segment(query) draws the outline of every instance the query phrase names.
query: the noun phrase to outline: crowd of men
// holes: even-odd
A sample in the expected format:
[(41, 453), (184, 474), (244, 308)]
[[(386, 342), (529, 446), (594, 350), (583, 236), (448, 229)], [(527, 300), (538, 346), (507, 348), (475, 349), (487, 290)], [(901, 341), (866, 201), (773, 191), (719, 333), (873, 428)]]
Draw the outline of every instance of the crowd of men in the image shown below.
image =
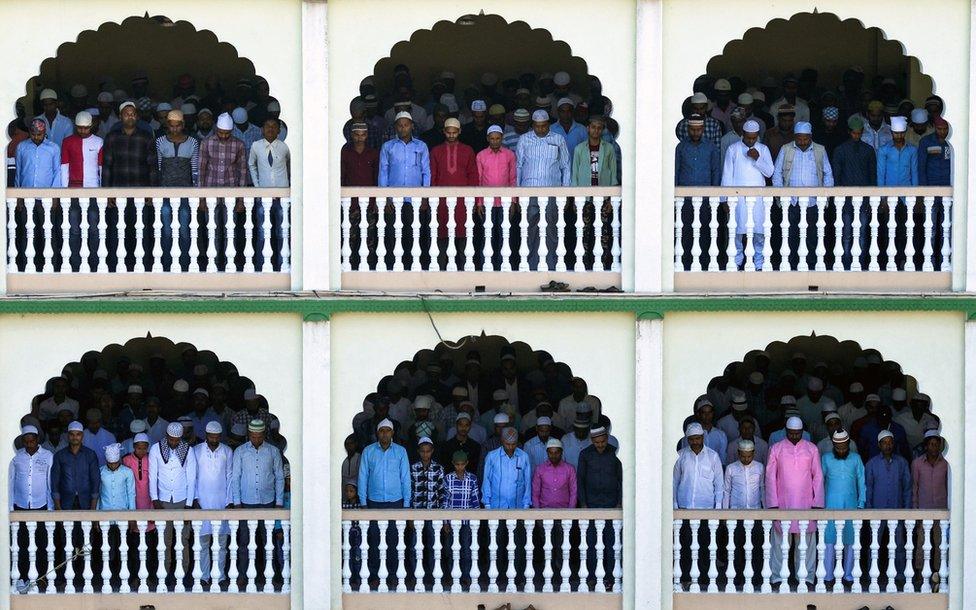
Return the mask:
[[(288, 444), (280, 432), (279, 419), (270, 413), (266, 399), (228, 363), (207, 364), (193, 347), (185, 347), (179, 355), (180, 366), (173, 368), (163, 353), (153, 353), (143, 363), (124, 355), (115, 360), (113, 368), (95, 351), (85, 354), (78, 365), (70, 366), (50, 381), (46, 392), (35, 397), (30, 414), (23, 417), (8, 475), (9, 507), (12, 511), (63, 510), (112, 510), (263, 508), (288, 507), (290, 492), (288, 465), (282, 454)], [(211, 582), (211, 543), (213, 534), (208, 523), (204, 525), (201, 560), (204, 581)], [(230, 529), (224, 523), (220, 531), (217, 584), (227, 578), (226, 559)], [(168, 555), (172, 555), (174, 528), (168, 524), (165, 543)], [(26, 553), (21, 553), (20, 578), (24, 587), (27, 579)], [(129, 528), (129, 548), (138, 548), (138, 530)], [(246, 526), (238, 531), (239, 542), (249, 540)], [(22, 528), (19, 537), (22, 548), (27, 542), (27, 530)], [(256, 534), (260, 543), (267, 534), (262, 527)], [(191, 532), (184, 527), (181, 535), (187, 543)], [(158, 543), (154, 527), (150, 528), (153, 545)], [(46, 536), (40, 527), (38, 537)], [(190, 559), (184, 554), (184, 567)]]
[[(818, 87), (818, 73), (808, 68), (797, 77), (789, 74), (780, 81), (768, 77), (758, 88), (737, 77), (722, 78), (700, 77), (683, 109), (684, 118), (676, 125), (675, 186), (796, 187), (951, 186), (954, 151), (949, 141), (950, 125), (944, 118), (944, 100), (933, 94), (920, 107), (904, 96), (893, 78), (877, 78), (867, 83), (863, 69), (856, 66), (845, 71), (836, 90)], [(766, 205), (758, 199), (753, 212), (752, 238), (756, 248), (755, 266), (762, 269)], [(735, 204), (737, 266), (743, 266), (748, 213), (745, 201), (740, 198)], [(791, 200), (790, 223), (798, 225), (800, 212), (797, 199)], [(854, 209), (843, 210), (846, 227), (853, 219)], [(941, 235), (941, 215), (945, 212), (939, 205), (935, 225)], [(807, 215), (814, 214), (815, 199), (809, 199)], [(850, 255), (850, 238), (845, 237), (845, 257)], [(817, 224), (814, 216), (809, 226)]]
[[(744, 363), (734, 363), (694, 402), (694, 413), (686, 420), (673, 475), (673, 506), (677, 509), (919, 509), (948, 510), (948, 463), (943, 456), (945, 445), (929, 396), (916, 391), (897, 363), (883, 360), (876, 350), (865, 350), (848, 370), (819, 360), (811, 366), (801, 351), (777, 367), (765, 351), (753, 352)], [(848, 524), (843, 532), (843, 582), (852, 583), (854, 528)], [(783, 535), (780, 529), (773, 529), (771, 563), (773, 583), (780, 581)], [(829, 580), (833, 579), (837, 534), (831, 524), (826, 531), (826, 568)], [(902, 549), (896, 559), (898, 578), (905, 579), (904, 526), (895, 534)], [(816, 553), (807, 553), (807, 573), (811, 583), (816, 575)], [(816, 548), (816, 525), (804, 532), (808, 549)], [(800, 527), (794, 522), (790, 532), (793, 545), (799, 544)], [(917, 549), (921, 549), (921, 528), (915, 531)], [(933, 552), (934, 573), (938, 574), (939, 556)], [(935, 550), (942, 532), (935, 527)]]

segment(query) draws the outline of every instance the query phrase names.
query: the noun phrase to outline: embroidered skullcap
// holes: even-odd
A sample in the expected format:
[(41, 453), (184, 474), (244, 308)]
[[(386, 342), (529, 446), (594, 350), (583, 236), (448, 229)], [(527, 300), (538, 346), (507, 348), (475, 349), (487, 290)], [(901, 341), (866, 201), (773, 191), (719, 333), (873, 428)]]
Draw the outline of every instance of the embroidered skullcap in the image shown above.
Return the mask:
[(713, 87), (715, 91), (731, 91), (731, 84), (727, 79), (721, 78), (716, 81)]
[(881, 101), (877, 100), (873, 100), (868, 103), (867, 108), (868, 112), (874, 112), (883, 110), (883, 105)]
[(777, 111), (777, 115), (781, 115), (796, 114), (796, 110), (794, 106), (789, 104), (784, 104), (779, 107)]
[(111, 92), (105, 91), (99, 93), (95, 101), (102, 103), (113, 102), (114, 98)]
[(180, 110), (184, 115), (188, 115), (192, 116), (197, 114), (196, 106), (192, 103), (187, 102), (181, 105)]
[(505, 107), (501, 104), (492, 104), (488, 109), (488, 113), (495, 116), (504, 115), (506, 111)]
[(466, 412), (460, 412), (462, 413), (458, 413), (455, 419), (456, 423), (457, 421), (466, 420), (471, 421), (471, 415)]
[(545, 446), (546, 449), (553, 448), (557, 448), (562, 449), (563, 445), (559, 439), (553, 438), (549, 438)]
[(703, 436), (704, 432), (703, 427), (698, 422), (694, 422), (689, 424), (685, 431), (685, 437), (698, 436)]
[(687, 126), (704, 126), (705, 120), (705, 116), (700, 114), (692, 114), (687, 120)]
[(590, 439), (609, 434), (607, 428), (603, 426), (597, 426), (590, 429)]
[(105, 458), (107, 463), (116, 463), (120, 461), (121, 457), (121, 445), (117, 443), (115, 443), (105, 446), (104, 450)]
[(549, 114), (544, 110), (539, 109), (532, 113), (532, 122), (549, 122)]
[(831, 439), (834, 444), (841, 444), (850, 440), (850, 436), (848, 432), (844, 430), (839, 430), (833, 433)]
[(206, 424), (205, 431), (208, 434), (222, 434), (223, 430), (221, 423), (217, 421), (211, 421)]
[[(264, 432), (266, 428), (266, 425), (264, 421), (260, 419), (252, 419), (248, 424), (248, 432)], [(382, 421), (380, 425), (382, 427)], [(392, 424), (390, 427), (392, 428)]]
[(156, 107), (156, 112), (167, 112), (173, 109), (172, 105), (168, 102), (160, 102)]
[(508, 400), (509, 396), (507, 391), (503, 389), (495, 389), (492, 395), (492, 399), (496, 401), (503, 400)]
[(508, 443), (512, 443), (517, 442), (518, 438), (518, 433), (516, 429), (512, 427), (508, 427), (503, 430), (501, 436), (503, 441)]
[(865, 402), (881, 402), (879, 395), (875, 394), (868, 394), (865, 398)]
[(124, 109), (128, 107), (136, 108), (136, 104), (132, 101), (124, 101), (119, 105), (118, 110), (119, 114), (121, 114)]
[(480, 99), (478, 99), (471, 102), (470, 106), (471, 112), (483, 112), (487, 111), (487, 105), (485, 101)]
[(803, 430), (803, 423), (800, 417), (792, 416), (787, 419), (786, 426), (786, 430)]
[(467, 397), (468, 393), (466, 388), (462, 386), (458, 386), (452, 389), (452, 397)]
[(839, 109), (833, 106), (829, 106), (823, 109), (823, 117), (828, 120), (838, 120), (839, 116)]
[(368, 125), (363, 122), (352, 123), (350, 130), (353, 132), (359, 131), (366, 132), (368, 131)]
[(531, 120), (531, 113), (526, 109), (522, 108), (518, 108), (513, 112), (513, 117), (516, 122), (527, 122)]
[(167, 436), (175, 438), (179, 438), (183, 436), (184, 432), (184, 428), (182, 424), (178, 422), (173, 422), (168, 425), (166, 431)]
[(209, 116), (213, 117), (213, 111), (208, 108), (201, 108), (197, 113), (198, 118), (203, 116), (205, 114)]

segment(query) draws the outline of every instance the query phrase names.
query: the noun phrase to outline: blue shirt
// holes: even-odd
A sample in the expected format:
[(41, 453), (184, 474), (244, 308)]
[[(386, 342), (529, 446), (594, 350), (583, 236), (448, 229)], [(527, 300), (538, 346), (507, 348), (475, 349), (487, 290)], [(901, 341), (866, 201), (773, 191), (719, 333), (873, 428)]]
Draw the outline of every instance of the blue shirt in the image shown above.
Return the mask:
[(940, 141), (937, 135), (933, 133), (925, 136), (920, 139), (917, 150), (918, 180), (918, 186), (951, 186), (952, 158), (952, 146), (946, 141)]
[(378, 178), (378, 187), (396, 187), (429, 186), (431, 178), (429, 152), (426, 144), (421, 140), (413, 138), (407, 143), (397, 137), (384, 143), (380, 151), (380, 164)]
[(402, 500), (406, 508), (410, 508), (411, 489), (410, 466), (406, 451), (402, 446), (392, 442), (385, 451), (379, 443), (375, 442), (366, 447), (361, 456), (358, 480), (358, 487), (361, 504), (365, 506), (368, 499), (377, 502), (393, 502)]
[(586, 127), (574, 121), (568, 132), (558, 121), (551, 126), (551, 131), (563, 136), (566, 141), (568, 151), (575, 151), (577, 145), (587, 140), (588, 136)]
[(721, 181), (720, 149), (703, 137), (697, 144), (688, 139), (680, 141), (675, 150), (675, 186), (718, 186)]
[(917, 147), (906, 143), (900, 150), (892, 144), (886, 144), (879, 149), (877, 155), (878, 168), (877, 172), (878, 186), (915, 186), (919, 184), (918, 172)]
[[(850, 452), (845, 459), (839, 459), (832, 452), (821, 456), (821, 465), (823, 473), (825, 509), (861, 509), (865, 507), (866, 497), (864, 464), (857, 454)], [(830, 544), (836, 544), (836, 533), (834, 522), (830, 521), (825, 534), (825, 543)], [(843, 544), (854, 544), (854, 531), (851, 523), (847, 522), (844, 529)]]
[(58, 111), (53, 122), (49, 121), (44, 113), (35, 117), (36, 120), (40, 120), (44, 122), (47, 128), (46, 133), (46, 138), (55, 144), (60, 152), (60, 147), (64, 139), (73, 134), (74, 130), (73, 121), (59, 112)]
[(78, 509), (86, 510), (90, 508), (92, 499), (99, 496), (100, 486), (100, 475), (98, 459), (94, 451), (82, 445), (77, 454), (72, 453), (70, 447), (66, 447), (55, 454), (51, 472), (52, 498), (60, 501), (63, 510)]
[(517, 447), (511, 457), (507, 454), (504, 447), (499, 447), (487, 455), (484, 468), (484, 479), (482, 487), (482, 500), (486, 509), (528, 509), (531, 505), (531, 477), (532, 471), (528, 455)]
[[(864, 462), (868, 461), (875, 456), (880, 454), (880, 449), (877, 442), (877, 438), (882, 429), (877, 420), (870, 420), (863, 425), (860, 430), (857, 442), (859, 447), (863, 449), (861, 455)], [(896, 453), (908, 459), (912, 456), (905, 429), (899, 424), (892, 422), (885, 429), (889, 430), (894, 436)]]
[(893, 454), (890, 461), (879, 454), (869, 460), (865, 467), (866, 489), (866, 499), (865, 508), (874, 509), (897, 509), (910, 508), (912, 489), (909, 463), (905, 458), (897, 454)]
[[(782, 428), (770, 434), (768, 441), (769, 448), (778, 442), (786, 439), (786, 429)], [(804, 431), (802, 435), (803, 440), (811, 441), (811, 436), (808, 431)]]
[(40, 145), (36, 145), (30, 138), (18, 144), (15, 155), (16, 173), (14, 186), (22, 188), (26, 187), (41, 188), (59, 188), (63, 186), (61, 182), (61, 160), (60, 147), (49, 140), (44, 140)]
[(517, 185), (526, 187), (571, 186), (571, 160), (565, 137), (550, 130), (545, 136), (539, 137), (533, 130), (521, 135), (516, 148)]
[(100, 470), (100, 479), (99, 510), (135, 510), (135, 482), (134, 475), (131, 469), (121, 463), (115, 471), (110, 470), (108, 466), (102, 466)]
[(249, 504), (268, 504), (272, 502), (279, 507), (283, 506), (284, 498), (284, 472), (281, 454), (278, 449), (266, 441), (257, 448), (249, 441), (234, 450), (231, 488), (234, 505)]

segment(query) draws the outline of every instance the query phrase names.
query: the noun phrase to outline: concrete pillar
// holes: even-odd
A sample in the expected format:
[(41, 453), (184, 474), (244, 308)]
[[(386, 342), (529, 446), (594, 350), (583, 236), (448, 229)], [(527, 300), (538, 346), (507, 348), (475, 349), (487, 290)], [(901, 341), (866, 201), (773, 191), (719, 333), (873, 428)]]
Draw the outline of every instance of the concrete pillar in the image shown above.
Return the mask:
[(328, 53), (327, 22), (328, 4), (326, 0), (304, 0), (302, 10), (302, 119), (303, 130), (302, 149), (301, 212), (302, 218), (301, 278), (293, 276), (292, 289), (311, 290), (330, 290), (331, 244), (329, 185), (329, 155), (330, 149), (328, 115)]

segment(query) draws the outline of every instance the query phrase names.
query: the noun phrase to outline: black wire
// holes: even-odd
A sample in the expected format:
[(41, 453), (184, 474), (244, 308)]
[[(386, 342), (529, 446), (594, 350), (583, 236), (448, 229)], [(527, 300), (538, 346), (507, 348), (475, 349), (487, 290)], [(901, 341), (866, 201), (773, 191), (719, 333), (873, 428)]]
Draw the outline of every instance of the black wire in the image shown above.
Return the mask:
[(432, 327), (437, 335), (440, 344), (444, 345), (447, 349), (454, 350), (461, 350), (468, 341), (468, 337), (463, 338), (460, 342), (453, 344), (444, 340), (437, 326), (433, 319), (428, 307), (425, 299), (422, 295), (418, 295), (419, 299)]

